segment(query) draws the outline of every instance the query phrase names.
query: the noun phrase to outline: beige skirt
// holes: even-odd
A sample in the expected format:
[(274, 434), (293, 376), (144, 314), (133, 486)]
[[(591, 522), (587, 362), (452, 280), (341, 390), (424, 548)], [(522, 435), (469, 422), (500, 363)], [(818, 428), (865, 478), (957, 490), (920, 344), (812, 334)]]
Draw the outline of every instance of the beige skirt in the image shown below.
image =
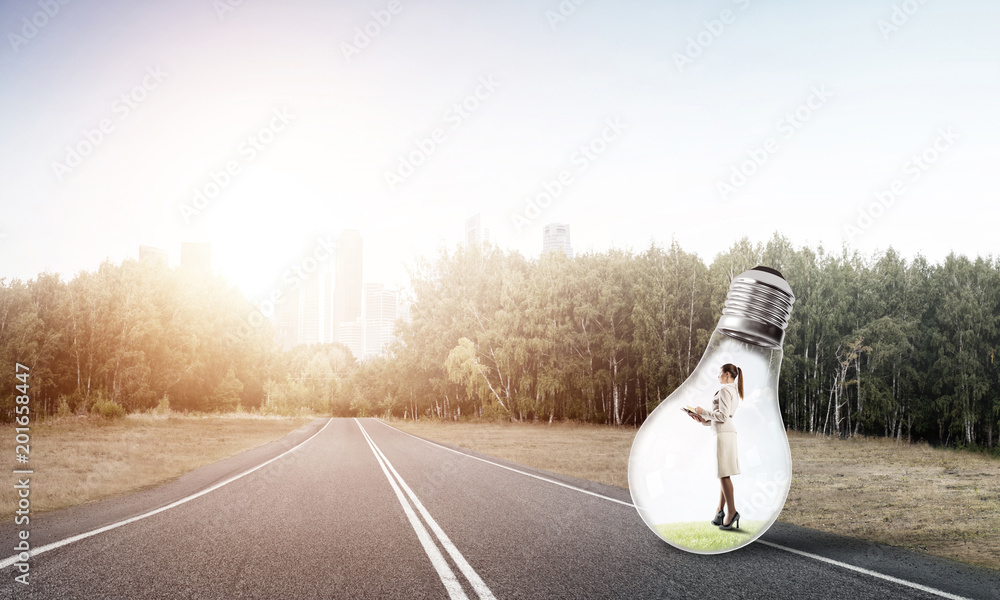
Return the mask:
[(718, 432), (717, 440), (718, 477), (721, 478), (734, 475), (740, 474), (737, 449), (737, 432)]

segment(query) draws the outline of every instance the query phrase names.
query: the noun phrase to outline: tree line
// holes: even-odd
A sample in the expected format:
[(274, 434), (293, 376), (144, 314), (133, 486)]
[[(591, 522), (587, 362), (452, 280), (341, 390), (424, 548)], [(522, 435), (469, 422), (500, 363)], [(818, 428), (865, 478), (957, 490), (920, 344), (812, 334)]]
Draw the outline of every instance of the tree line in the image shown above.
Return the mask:
[(570, 258), (553, 252), (532, 260), (495, 247), (444, 251), (433, 262), (421, 262), (412, 274), (412, 322), (400, 324), (399, 341), (388, 358), (361, 363), (353, 379), (361, 384), (351, 406), (359, 413), (456, 418), (465, 415), (537, 420), (572, 419), (605, 424), (636, 426), (693, 372), (719, 319), (732, 277), (761, 264), (781, 271), (797, 296), (785, 338), (778, 395), (787, 428), (842, 436), (875, 435), (969, 447), (996, 448), (1000, 409), (1000, 365), (995, 354), (1000, 343), (1000, 261), (951, 255), (938, 265), (920, 256), (908, 261), (891, 248), (868, 257), (845, 247), (837, 252), (793, 246), (778, 233), (764, 245), (742, 239), (707, 265), (674, 242), (668, 248), (653, 244), (638, 254), (617, 249)]
[(397, 323), (398, 339), (386, 355), (358, 362), (342, 344), (312, 345), (281, 351), (269, 320), (252, 318), (254, 305), (220, 277), (131, 260), (81, 273), (68, 282), (48, 273), (27, 282), (0, 280), (0, 377), (11, 383), (0, 397), (0, 418), (13, 418), (15, 363), (30, 364), (33, 409), (44, 414), (86, 413), (96, 407), (117, 406), (127, 413), (166, 405), (175, 410), (216, 411), (247, 409), (286, 414), (304, 411), (335, 415), (542, 420), (566, 419), (635, 427), (695, 369), (720, 315), (732, 277), (761, 263), (781, 271), (797, 296), (785, 338), (779, 397), (787, 428), (838, 435), (881, 435), (957, 446), (995, 448), (1000, 414), (1000, 366), (996, 362), (1000, 308), (1000, 261), (949, 255), (940, 265), (919, 256), (908, 261), (891, 249), (867, 257), (845, 247), (838, 252), (794, 247), (778, 233), (764, 245), (741, 240), (707, 264), (675, 243), (635, 252), (616, 249), (572, 257), (550, 252), (532, 260), (497, 247), (444, 249), (435, 259), (418, 261), (411, 274), (411, 320)]
[[(98, 413), (116, 415), (157, 408), (181, 411), (220, 412), (248, 409), (287, 414), (305, 410), (324, 413), (332, 411), (336, 383), (328, 374), (348, 371), (356, 362), (344, 346), (316, 349), (303, 348), (284, 353), (275, 345), (273, 326), (259, 315), (250, 301), (237, 289), (218, 276), (131, 259), (116, 265), (106, 261), (94, 272), (81, 272), (68, 282), (46, 272), (27, 282), (0, 280), (0, 379), (13, 382), (17, 362), (30, 367), (28, 382), (33, 413), (42, 415)], [(13, 383), (0, 396), (0, 418), (9, 422), (14, 416)]]

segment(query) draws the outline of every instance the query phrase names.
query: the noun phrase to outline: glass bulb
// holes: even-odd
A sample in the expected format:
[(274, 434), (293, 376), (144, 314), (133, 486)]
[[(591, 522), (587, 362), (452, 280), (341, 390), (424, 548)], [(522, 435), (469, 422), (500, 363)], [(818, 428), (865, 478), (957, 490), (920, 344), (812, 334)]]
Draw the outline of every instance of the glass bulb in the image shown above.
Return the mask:
[[(734, 550), (754, 541), (772, 525), (784, 506), (791, 480), (791, 454), (778, 402), (777, 387), (782, 356), (782, 342), (795, 297), (780, 272), (760, 265), (739, 275), (732, 281), (722, 315), (700, 361), (687, 380), (651, 412), (635, 436), (629, 457), (628, 480), (633, 503), (646, 524), (663, 540), (680, 549), (701, 554), (714, 554)], [(722, 387), (719, 378), (722, 367), (728, 362), (742, 369), (744, 399), (738, 400), (731, 420), (737, 432), (736, 441), (739, 473), (731, 476), (739, 528), (725, 531), (710, 522), (715, 518), (722, 490), (717, 463), (717, 438), (713, 428), (698, 423), (683, 410), (685, 406), (713, 409), (713, 395)], [(726, 522), (732, 517), (724, 505)]]

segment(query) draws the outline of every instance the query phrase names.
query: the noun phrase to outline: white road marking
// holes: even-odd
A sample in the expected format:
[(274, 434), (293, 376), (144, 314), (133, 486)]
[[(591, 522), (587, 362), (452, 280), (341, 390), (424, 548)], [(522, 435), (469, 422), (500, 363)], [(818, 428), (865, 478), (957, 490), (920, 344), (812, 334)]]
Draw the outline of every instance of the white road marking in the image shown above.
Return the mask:
[(629, 507), (634, 508), (632, 503), (624, 501), (552, 479), (514, 468), (469, 454), (442, 445), (413, 435), (393, 427), (384, 422), (380, 419), (375, 419), (380, 423), (394, 430), (419, 440), (439, 447), (446, 450), (508, 470), (570, 489)]
[[(394, 468), (386, 456), (382, 452), (367, 433), (359, 421), (355, 419), (376, 455), (388, 468), (397, 479), (399, 483), (445, 549), (467, 579), (474, 590), (481, 600), (497, 600), (492, 592), (433, 518), (412, 490)], [(410, 507), (405, 502), (394, 485), (401, 502), (408, 511)], [(435, 545), (434, 550), (438, 551)]]
[[(247, 475), (277, 460), (298, 449), (321, 433), (330, 423), (333, 419), (329, 419), (321, 429), (305, 440), (281, 454), (246, 471), (167, 505), (140, 515), (111, 524), (30, 550), (28, 555), (32, 558), (40, 554), (107, 531), (138, 521), (181, 505), (222, 487)], [(18, 554), (0, 561), (0, 570), (19, 562)]]
[(755, 542), (796, 554), (831, 564), (860, 573), (879, 578), (946, 598), (954, 600), (971, 600), (964, 597), (952, 594), (933, 588), (856, 566), (810, 553), (790, 548), (777, 544), (759, 539)]
[[(965, 597), (952, 594), (927, 586), (898, 578), (804, 551), (798, 550), (763, 540), (757, 538), (755, 542), (788, 552), (837, 566), (874, 577), (919, 590), (951, 600), (972, 600)], [(380, 419), (375, 419), (380, 423), (394, 430), (424, 442), (455, 453), (521, 474), (629, 507), (635, 508), (633, 504), (555, 480), (527, 472), (456, 450), (429, 440), (414, 435), (391, 426)]]
[(364, 437), (393, 490), (421, 544), (447, 591), (450, 598), (454, 600), (469, 600), (456, 576), (431, 538), (430, 534), (419, 520), (391, 474), (387, 469), (382, 457), (360, 423), (355, 419)]

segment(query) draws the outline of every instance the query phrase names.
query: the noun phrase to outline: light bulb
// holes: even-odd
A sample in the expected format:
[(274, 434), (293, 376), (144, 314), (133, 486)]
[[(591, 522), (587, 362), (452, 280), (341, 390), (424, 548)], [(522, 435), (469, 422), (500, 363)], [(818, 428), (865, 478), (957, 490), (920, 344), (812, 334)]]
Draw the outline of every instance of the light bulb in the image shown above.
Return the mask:
[[(782, 341), (795, 298), (789, 285), (777, 270), (759, 266), (738, 275), (730, 286), (722, 315), (700, 361), (687, 380), (651, 412), (635, 436), (629, 457), (628, 476), (630, 493), (641, 518), (661, 539), (680, 549), (704, 555), (732, 551), (754, 541), (772, 525), (783, 508), (790, 485), (792, 470), (790, 450), (778, 403), (777, 388), (782, 356)], [(719, 378), (722, 367), (728, 362), (742, 369), (744, 399), (738, 400), (731, 421), (735, 427), (739, 474), (731, 475), (739, 528), (724, 530), (713, 524), (721, 494), (715, 429), (695, 421), (682, 409), (686, 406), (713, 409), (713, 395), (722, 387)], [(732, 519), (726, 506), (725, 520)]]

